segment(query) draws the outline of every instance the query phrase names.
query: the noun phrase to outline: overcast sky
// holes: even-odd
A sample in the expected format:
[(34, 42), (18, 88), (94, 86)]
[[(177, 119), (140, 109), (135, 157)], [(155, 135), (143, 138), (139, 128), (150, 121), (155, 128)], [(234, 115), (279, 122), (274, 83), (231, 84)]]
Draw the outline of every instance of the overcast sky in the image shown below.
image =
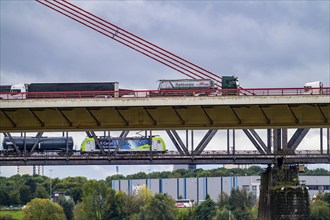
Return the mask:
[[(73, 1), (73, 3), (129, 31), (219, 75), (235, 75), (239, 77), (241, 86), (245, 88), (284, 87), (303, 87), (304, 83), (311, 81), (322, 81), (326, 87), (330, 85), (329, 55), (330, 9), (329, 1)], [(36, 82), (79, 82), (102, 81), (118, 81), (121, 88), (144, 89), (157, 89), (157, 80), (166, 79), (185, 78), (185, 76), (118, 43), (34, 1), (1, 1), (1, 60), (0, 84), (10, 84)], [(93, 167), (104, 176), (114, 172), (115, 168)], [(2, 173), (9, 169), (2, 167)]]

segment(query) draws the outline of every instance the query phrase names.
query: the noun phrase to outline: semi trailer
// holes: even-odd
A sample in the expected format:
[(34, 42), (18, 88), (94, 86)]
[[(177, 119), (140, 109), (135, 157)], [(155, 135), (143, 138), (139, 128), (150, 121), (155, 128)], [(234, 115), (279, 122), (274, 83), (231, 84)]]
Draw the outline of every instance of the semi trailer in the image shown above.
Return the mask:
[(85, 83), (38, 83), (20, 84), (12, 85), (10, 88), (10, 93), (4, 94), (3, 92), (1, 98), (4, 99), (17, 99), (40, 98), (80, 98), (99, 97), (103, 97), (118, 96), (119, 86), (118, 82), (87, 82)]
[(222, 88), (218, 88), (213, 80), (209, 79), (186, 79), (164, 80), (159, 80), (159, 84), (158, 91), (153, 95), (160, 95), (158, 96), (167, 95), (172, 95), (197, 96), (220, 95), (237, 95), (238, 93), (237, 89), (239, 88), (239, 84), (238, 77), (232, 76), (222, 76), (222, 82), (221, 84)]

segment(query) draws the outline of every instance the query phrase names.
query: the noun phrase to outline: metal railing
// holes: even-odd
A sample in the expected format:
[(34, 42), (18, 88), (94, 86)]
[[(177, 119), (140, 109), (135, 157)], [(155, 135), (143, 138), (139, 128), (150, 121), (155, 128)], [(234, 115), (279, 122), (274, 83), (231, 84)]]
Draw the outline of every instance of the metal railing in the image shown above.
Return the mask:
[(0, 93), (0, 99), (10, 100), (31, 99), (68, 99), (97, 98), (142, 98), (165, 97), (178, 97), (191, 96), (195, 97), (206, 96), (212, 97), (235, 96), (287, 96), (310, 95), (326, 95), (330, 96), (330, 87), (325, 87), (321, 88), (310, 89), (307, 91), (303, 88), (257, 88), (223, 89), (212, 89), (170, 90), (130, 90), (108, 91), (79, 91), (57, 92), (28, 92), (16, 93), (4, 92)]

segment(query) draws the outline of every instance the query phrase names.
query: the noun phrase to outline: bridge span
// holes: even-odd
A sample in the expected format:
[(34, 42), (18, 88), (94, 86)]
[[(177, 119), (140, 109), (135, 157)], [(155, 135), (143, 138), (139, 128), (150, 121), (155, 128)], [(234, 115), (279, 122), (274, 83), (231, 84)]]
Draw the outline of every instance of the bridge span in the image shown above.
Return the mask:
[(23, 157), (25, 156), (1, 156), (0, 166), (49, 165), (157, 165), (190, 164), (274, 164), (279, 160), (285, 160), (285, 163), (290, 164), (319, 164), (330, 163), (330, 154), (322, 154), (319, 150), (313, 151), (298, 151), (294, 154), (287, 155), (275, 154), (263, 155), (255, 151), (239, 151), (229, 154), (222, 151), (206, 151), (198, 155), (182, 155), (175, 151), (162, 154), (153, 153), (149, 154), (120, 154), (98, 155), (89, 154), (85, 155), (77, 154), (60, 156), (60, 155), (48, 153)]
[(133, 96), (90, 98), (82, 98), (84, 94), (79, 94), (80, 98), (41, 98), (40, 94), (34, 99), (8, 100), (0, 100), (0, 132), (35, 131), (56, 131), (115, 130), (123, 130), (146, 129), (152, 130), (171, 129), (186, 129), (259, 128), (318, 128), (330, 126), (330, 94), (313, 94), (313, 95), (282, 93), (273, 94), (266, 90), (264, 92), (256, 95), (222, 96), (180, 96), (140, 97), (135, 91)]

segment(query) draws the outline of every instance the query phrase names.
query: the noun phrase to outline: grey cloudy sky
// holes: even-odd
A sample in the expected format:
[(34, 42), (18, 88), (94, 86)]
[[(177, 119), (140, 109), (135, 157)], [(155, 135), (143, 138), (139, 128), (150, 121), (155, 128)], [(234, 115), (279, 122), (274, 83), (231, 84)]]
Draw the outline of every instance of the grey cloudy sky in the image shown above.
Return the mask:
[[(326, 87), (330, 85), (329, 55), (330, 9), (330, 1), (112, 1), (71, 1), (75, 4), (129, 31), (219, 75), (237, 75), (243, 88), (285, 87), (302, 87), (305, 82), (320, 80)], [(120, 44), (34, 1), (9, 1), (1, 0), (1, 37), (0, 84), (10, 84), (34, 82), (77, 82), (100, 81), (118, 81), (121, 88), (144, 89), (156, 89), (158, 79), (167, 79), (184, 78), (183, 75)]]

